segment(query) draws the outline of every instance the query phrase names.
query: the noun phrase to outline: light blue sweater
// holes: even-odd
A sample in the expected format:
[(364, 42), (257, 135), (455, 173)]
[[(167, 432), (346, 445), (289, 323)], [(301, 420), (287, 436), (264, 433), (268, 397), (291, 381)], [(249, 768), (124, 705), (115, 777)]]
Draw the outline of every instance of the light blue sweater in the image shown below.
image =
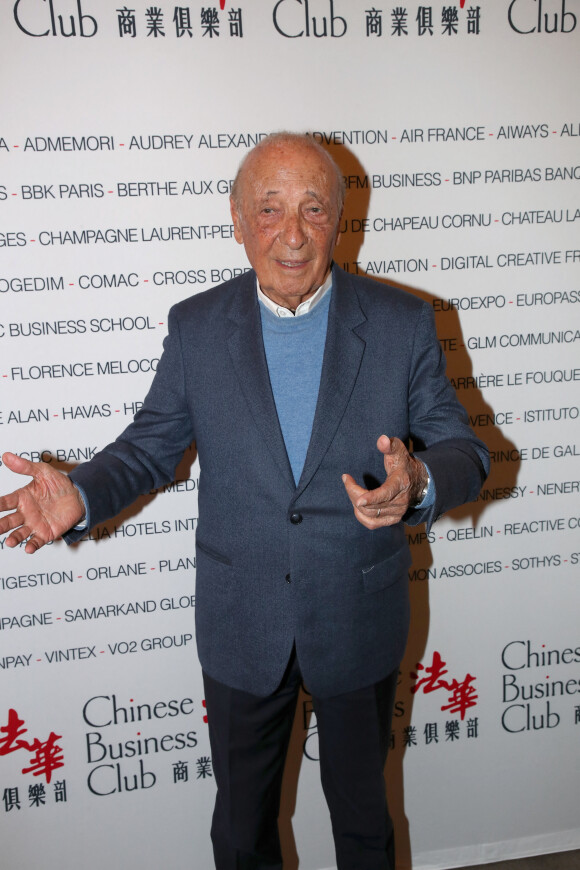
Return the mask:
[(277, 317), (260, 302), (260, 309), (264, 344), (271, 385), (282, 432), (295, 481), (299, 481), (309, 444), (318, 395), (327, 328), (331, 291), (328, 291), (312, 310), (297, 317)]

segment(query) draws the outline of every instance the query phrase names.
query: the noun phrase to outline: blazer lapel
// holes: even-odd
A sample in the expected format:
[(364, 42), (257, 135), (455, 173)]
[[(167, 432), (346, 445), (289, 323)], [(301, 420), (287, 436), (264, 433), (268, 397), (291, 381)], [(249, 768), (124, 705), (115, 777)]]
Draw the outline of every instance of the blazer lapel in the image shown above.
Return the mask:
[(243, 276), (230, 308), (230, 333), (228, 337), (228, 348), (239, 382), (241, 391), (257, 426), (272, 456), (279, 467), (285, 481), (293, 492), (295, 485), (278, 418), (269, 377), (263, 342), (259, 305), (256, 293), (255, 273), (251, 271)]
[(347, 275), (334, 264), (332, 296), (329, 312), (327, 334), (318, 398), (310, 442), (305, 462), (296, 493), (296, 497), (304, 490), (319, 466), (334, 437), (355, 385), (365, 348), (365, 341), (353, 330), (367, 321), (361, 309), (355, 289), (350, 282)]

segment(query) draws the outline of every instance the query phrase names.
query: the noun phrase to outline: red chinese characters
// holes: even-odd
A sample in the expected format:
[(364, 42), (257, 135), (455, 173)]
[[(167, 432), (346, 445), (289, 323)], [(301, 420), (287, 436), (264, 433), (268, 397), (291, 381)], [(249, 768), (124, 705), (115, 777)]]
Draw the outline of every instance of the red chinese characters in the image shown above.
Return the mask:
[(8, 715), (8, 722), (6, 726), (0, 727), (0, 757), (18, 750), (24, 750), (33, 754), (28, 762), (30, 766), (22, 769), (22, 774), (31, 773), (35, 776), (45, 776), (47, 784), (51, 782), (52, 772), (57, 769), (64, 766), (64, 760), (63, 749), (56, 743), (62, 736), (51, 732), (47, 740), (43, 741), (36, 738), (31, 742), (21, 738), (27, 731), (24, 720), (20, 720), (18, 714), (14, 709), (10, 709)]
[[(443, 689), (450, 693), (447, 704), (441, 706), (441, 710), (460, 714), (460, 718), (463, 720), (468, 709), (476, 705), (478, 697), (474, 684), (475, 677), (467, 673), (465, 677), (461, 682), (454, 678), (450, 680), (444, 678), (448, 673), (446, 667), (447, 663), (443, 660), (439, 652), (435, 651), (433, 655), (432, 664), (428, 666), (417, 663), (417, 673), (411, 671), (411, 677), (418, 681), (411, 689), (411, 693), (416, 693), (422, 688), (425, 694), (438, 690)], [(425, 676), (419, 677), (419, 672), (424, 672)]]

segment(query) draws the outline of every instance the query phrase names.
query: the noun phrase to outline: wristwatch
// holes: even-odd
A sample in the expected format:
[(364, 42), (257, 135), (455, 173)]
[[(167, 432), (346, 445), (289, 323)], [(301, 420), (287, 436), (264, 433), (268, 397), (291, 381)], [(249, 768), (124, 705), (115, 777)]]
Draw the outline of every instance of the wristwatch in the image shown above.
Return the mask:
[(425, 498), (427, 494), (429, 488), (430, 482), (430, 477), (427, 473), (427, 479), (425, 484), (423, 488), (416, 498), (412, 503), (412, 507), (417, 507)]

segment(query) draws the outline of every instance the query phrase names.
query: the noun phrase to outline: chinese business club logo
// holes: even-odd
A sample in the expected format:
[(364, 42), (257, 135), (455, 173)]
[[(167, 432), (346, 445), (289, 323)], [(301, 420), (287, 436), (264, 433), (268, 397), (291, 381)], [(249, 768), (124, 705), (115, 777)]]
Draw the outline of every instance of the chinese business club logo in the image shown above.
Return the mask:
[[(108, 14), (116, 17), (118, 36), (122, 38), (143, 37), (162, 40), (169, 36), (180, 38), (206, 37), (212, 39), (224, 36), (239, 38), (244, 36), (243, 10), (239, 3), (220, 0), (211, 6), (201, 2), (198, 8), (166, 2), (162, 4), (151, 4), (139, 11), (128, 5), (113, 4)], [(427, 3), (393, 4), (388, 8), (361, 9), (366, 38), (434, 37), (479, 36), (482, 31), (482, 4), (457, 0), (441, 7)], [(278, 35), (286, 39), (309, 38), (341, 38), (353, 30), (352, 10), (348, 10), (344, 0), (274, 0), (271, 9), (271, 24)], [(15, 0), (13, 8), (14, 20), (20, 31), (29, 37), (90, 38), (97, 35), (100, 26), (96, 16), (84, 10), (90, 0), (76, 0), (74, 11), (65, 10), (65, 0)], [(571, 9), (571, 4), (578, 0), (537, 0), (536, 7), (527, 0), (509, 0), (506, 16), (508, 26), (517, 34), (567, 34), (576, 30), (578, 17)]]
[[(243, 37), (242, 7), (226, 9), (226, 0), (219, 0), (219, 7), (202, 5), (198, 11), (192, 12), (190, 5), (151, 4), (139, 12), (126, 5), (111, 9), (110, 14), (116, 16), (119, 36), (133, 38), (140, 36), (162, 39), (173, 33), (177, 38), (187, 37), (193, 38), (194, 34), (211, 38), (219, 37), (222, 32), (238, 38)], [(90, 38), (98, 35), (99, 23), (95, 15), (87, 13), (83, 5), (87, 0), (76, 0), (76, 9), (71, 13), (63, 11), (66, 4), (59, 0), (16, 0), (13, 9), (14, 20), (20, 31), (30, 37)]]
[[(454, 744), (464, 739), (469, 740), (479, 737), (479, 718), (473, 714), (479, 698), (475, 683), (476, 677), (469, 672), (461, 679), (450, 675), (447, 665), (440, 652), (434, 650), (430, 664), (417, 663), (413, 671), (399, 673), (399, 677), (390, 738), (390, 748), (410, 749), (419, 745), (434, 746), (441, 742)], [(319, 761), (317, 723), (311, 697), (305, 688), (306, 697), (302, 700), (302, 716), (304, 733), (303, 754), (311, 761)], [(438, 700), (442, 701), (440, 708), (446, 717), (445, 723), (435, 720), (418, 723), (422, 710), (413, 710), (409, 698), (420, 693), (427, 695), (437, 693)]]
[[(47, 799), (46, 786), (50, 785), (53, 772), (64, 766), (63, 748), (57, 743), (63, 736), (51, 731), (47, 739), (43, 741), (37, 737), (29, 739), (28, 730), (25, 726), (25, 721), (19, 717), (17, 711), (11, 708), (8, 712), (7, 724), (0, 727), (0, 757), (16, 752), (28, 754), (28, 764), (21, 769), (22, 775), (31, 774), (46, 781), (30, 784), (28, 788), (28, 798), (31, 806), (39, 806), (45, 804)], [(5, 811), (22, 808), (19, 787), (5, 787), (2, 795)], [(64, 780), (54, 782), (54, 798), (56, 802), (66, 801), (66, 784)]]
[[(469, 672), (461, 679), (450, 675), (446, 662), (439, 651), (434, 651), (430, 664), (416, 663), (415, 670), (410, 671), (408, 675), (412, 683), (407, 692), (407, 687), (400, 684), (402, 691), (397, 697), (395, 708), (395, 722), (402, 721), (399, 737), (401, 747), (407, 749), (418, 746), (420, 741), (424, 746), (435, 746), (441, 742), (454, 744), (465, 739), (479, 738), (479, 720), (472, 709), (477, 706), (478, 696), (475, 684), (476, 677)], [(440, 705), (440, 711), (445, 714), (445, 721), (441, 722), (436, 719), (419, 723), (421, 710), (406, 709), (405, 697), (411, 696), (436, 694)], [(393, 729), (391, 736), (391, 748), (395, 747), (397, 729)]]
[[(158, 699), (147, 701), (131, 698), (126, 701), (114, 694), (92, 696), (84, 703), (82, 713), (83, 722), (91, 729), (85, 733), (86, 759), (88, 765), (87, 786), (92, 795), (102, 797), (190, 782), (190, 770), (195, 764), (195, 780), (210, 781), (213, 777), (211, 755), (192, 756), (200, 750), (198, 731), (191, 727), (195, 723), (207, 723), (204, 701), (200, 709), (191, 697), (181, 697), (168, 700)], [(202, 746), (208, 741), (204, 735)]]
[[(91, 794), (100, 797), (152, 789), (158, 785), (164, 788), (191, 783), (211, 783), (213, 779), (212, 759), (209, 750), (205, 701), (198, 704), (190, 697), (144, 701), (130, 698), (126, 701), (114, 694), (91, 696), (82, 707), (82, 720), (89, 728), (84, 735), (86, 754), (86, 786)], [(65, 766), (61, 735), (51, 731), (46, 739), (31, 737), (25, 722), (13, 707), (0, 727), (0, 757), (19, 753), (18, 761), (21, 774), (34, 776), (35, 781), (27, 786), (29, 807), (44, 807), (52, 796), (55, 803), (68, 802), (67, 783), (64, 779), (53, 781), (53, 773)], [(20, 811), (25, 803), (24, 790), (18, 779), (2, 785), (1, 793), (5, 812)], [(197, 730), (191, 726), (196, 722), (204, 724), (200, 742)], [(74, 759), (71, 768), (69, 756), (69, 779), (75, 772)]]
[(476, 705), (478, 697), (474, 684), (475, 677), (468, 673), (463, 680), (459, 681), (455, 678), (446, 678), (448, 674), (446, 667), (447, 663), (443, 660), (439, 652), (434, 651), (432, 662), (428, 667), (418, 662), (416, 672), (411, 672), (411, 677), (417, 681), (411, 689), (411, 693), (414, 694), (421, 690), (426, 694), (436, 691), (443, 690), (449, 693), (447, 703), (441, 706), (441, 711), (458, 714), (463, 722), (467, 710)]

